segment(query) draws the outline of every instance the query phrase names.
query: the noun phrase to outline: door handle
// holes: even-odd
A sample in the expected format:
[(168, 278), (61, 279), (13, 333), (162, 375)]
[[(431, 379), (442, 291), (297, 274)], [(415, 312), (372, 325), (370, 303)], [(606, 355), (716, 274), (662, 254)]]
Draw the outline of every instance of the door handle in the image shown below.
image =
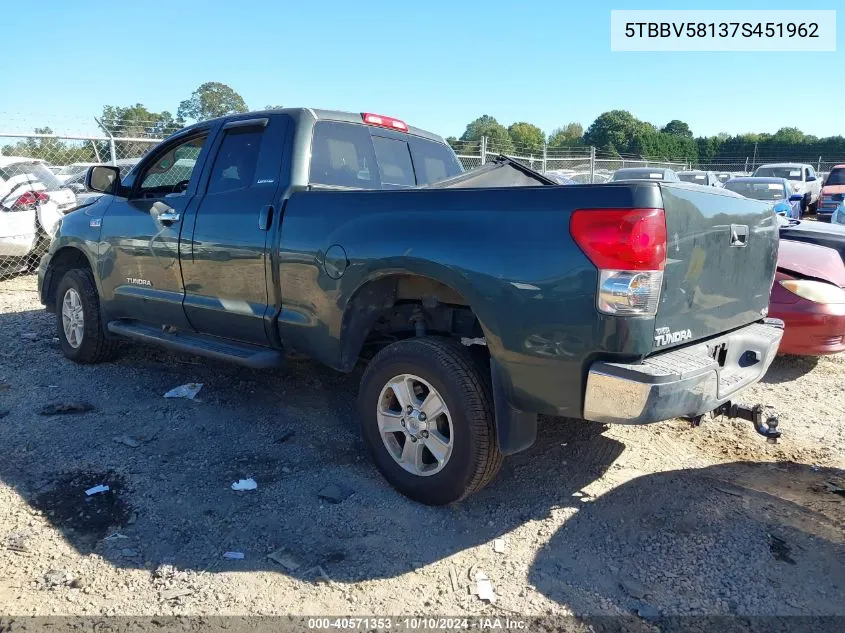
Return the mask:
[(272, 224), (272, 219), (274, 210), (272, 205), (266, 205), (259, 211), (258, 226), (259, 230), (266, 231), (270, 229)]
[(164, 223), (169, 223), (178, 222), (180, 219), (180, 214), (176, 212), (168, 211), (170, 212), (163, 212), (158, 215), (158, 220)]

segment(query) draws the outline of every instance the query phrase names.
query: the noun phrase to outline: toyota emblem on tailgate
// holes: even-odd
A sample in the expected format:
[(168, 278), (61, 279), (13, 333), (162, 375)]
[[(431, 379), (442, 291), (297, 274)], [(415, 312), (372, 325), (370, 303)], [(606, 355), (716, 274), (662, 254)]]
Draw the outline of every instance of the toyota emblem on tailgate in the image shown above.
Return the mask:
[(730, 229), (731, 233), (730, 240), (730, 247), (744, 247), (747, 245), (748, 235), (748, 225), (743, 225), (731, 224)]

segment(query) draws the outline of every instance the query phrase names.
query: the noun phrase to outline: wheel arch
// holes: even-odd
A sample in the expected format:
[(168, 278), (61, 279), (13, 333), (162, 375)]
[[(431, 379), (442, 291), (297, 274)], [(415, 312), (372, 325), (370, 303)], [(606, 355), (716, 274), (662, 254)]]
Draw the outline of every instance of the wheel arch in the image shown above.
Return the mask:
[[(55, 297), (58, 285), (66, 272), (73, 269), (87, 269), (93, 273), (94, 267), (88, 257), (83, 250), (75, 246), (63, 246), (51, 255), (48, 266), (45, 271), (44, 278), (41, 289), (41, 302), (47, 307), (48, 311), (55, 311)], [(96, 275), (94, 275), (95, 280), (96, 284)]]

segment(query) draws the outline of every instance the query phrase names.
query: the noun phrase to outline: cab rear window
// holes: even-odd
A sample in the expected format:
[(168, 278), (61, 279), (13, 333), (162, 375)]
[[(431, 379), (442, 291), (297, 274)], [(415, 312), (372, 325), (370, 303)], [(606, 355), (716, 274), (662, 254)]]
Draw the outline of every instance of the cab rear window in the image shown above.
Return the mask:
[(402, 186), (406, 187), (427, 184), (459, 174), (463, 170), (451, 150), (447, 145), (405, 134), (400, 138), (379, 135), (368, 126), (343, 122), (321, 121), (315, 124), (312, 142), (312, 156), (310, 170), (310, 183), (323, 185), (371, 189)]

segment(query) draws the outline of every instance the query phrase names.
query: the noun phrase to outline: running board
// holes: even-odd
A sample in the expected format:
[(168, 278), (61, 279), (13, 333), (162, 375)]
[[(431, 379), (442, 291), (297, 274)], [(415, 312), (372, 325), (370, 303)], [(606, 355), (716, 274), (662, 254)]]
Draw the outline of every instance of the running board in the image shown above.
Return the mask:
[(171, 351), (182, 352), (235, 363), (255, 369), (277, 368), (283, 364), (284, 357), (280, 351), (206, 335), (186, 332), (166, 332), (154, 326), (130, 320), (115, 320), (107, 324), (108, 331), (117, 336), (165, 348)]

